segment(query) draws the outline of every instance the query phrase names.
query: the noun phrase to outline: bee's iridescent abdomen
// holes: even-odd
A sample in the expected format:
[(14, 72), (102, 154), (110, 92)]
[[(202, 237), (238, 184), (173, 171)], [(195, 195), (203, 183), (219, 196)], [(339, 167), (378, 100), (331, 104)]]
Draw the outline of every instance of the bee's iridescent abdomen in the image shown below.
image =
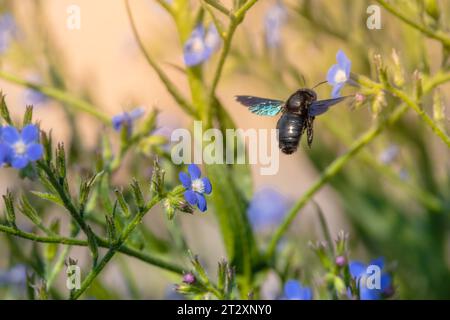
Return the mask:
[(279, 147), (283, 153), (287, 154), (291, 154), (296, 151), (303, 131), (303, 127), (305, 123), (303, 115), (288, 112), (283, 114), (277, 122), (278, 135)]

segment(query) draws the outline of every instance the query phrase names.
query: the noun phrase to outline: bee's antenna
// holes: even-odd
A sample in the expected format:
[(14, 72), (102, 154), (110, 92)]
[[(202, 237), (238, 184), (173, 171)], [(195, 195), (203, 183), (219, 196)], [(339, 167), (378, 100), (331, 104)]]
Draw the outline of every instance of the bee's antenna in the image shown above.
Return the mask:
[(312, 89), (314, 89), (320, 85), (321, 85), (328, 82), (329, 81), (323, 81), (315, 85)]

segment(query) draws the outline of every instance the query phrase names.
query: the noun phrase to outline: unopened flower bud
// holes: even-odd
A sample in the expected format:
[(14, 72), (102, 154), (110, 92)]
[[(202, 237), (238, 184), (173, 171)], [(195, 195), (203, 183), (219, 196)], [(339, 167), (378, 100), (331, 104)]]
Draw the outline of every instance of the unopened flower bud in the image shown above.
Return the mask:
[(187, 273), (183, 275), (183, 279), (182, 281), (186, 284), (191, 284), (195, 283), (196, 279), (194, 275), (195, 274), (188, 272), (190, 273)]

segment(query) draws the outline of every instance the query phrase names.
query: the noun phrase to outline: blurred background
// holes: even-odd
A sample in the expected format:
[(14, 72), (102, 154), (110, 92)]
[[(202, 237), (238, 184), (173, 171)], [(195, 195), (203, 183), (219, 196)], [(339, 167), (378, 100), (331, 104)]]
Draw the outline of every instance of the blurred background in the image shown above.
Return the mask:
[[(383, 256), (395, 270), (396, 298), (450, 298), (450, 163), (449, 150), (413, 112), (409, 112), (397, 125), (387, 130), (348, 164), (335, 178), (314, 197), (324, 213), (334, 237), (340, 229), (350, 232), (351, 258), (368, 262), (371, 258)], [(234, 101), (234, 95), (245, 94), (284, 100), (298, 87), (311, 87), (324, 80), (338, 50), (342, 49), (352, 61), (352, 72), (369, 76), (374, 75), (373, 54), (379, 53), (392, 65), (392, 50), (396, 50), (406, 82), (411, 82), (415, 69), (431, 75), (441, 68), (443, 51), (437, 42), (426, 38), (385, 11), (381, 11), (382, 29), (370, 31), (366, 26), (368, 1), (282, 1), (286, 14), (279, 26), (279, 43), (273, 46), (267, 42), (265, 24), (279, 1), (265, 0), (257, 3), (238, 30), (218, 90), (219, 97), (240, 128), (275, 128), (276, 119), (255, 116)], [(189, 127), (192, 121), (182, 112), (143, 57), (132, 34), (122, 0), (27, 0), (15, 1), (0, 0), (0, 13), (14, 16), (14, 37), (7, 49), (0, 54), (0, 69), (20, 78), (58, 87), (90, 101), (111, 116), (140, 105), (149, 110), (159, 108), (158, 124), (167, 134), (177, 127)], [(320, 175), (322, 170), (380, 117), (384, 116), (383, 111), (375, 112), (368, 102), (359, 107), (349, 104), (340, 104), (315, 121), (315, 142), (310, 150), (304, 143), (295, 155), (280, 155), (280, 170), (276, 176), (261, 176), (257, 165), (252, 166), (255, 191), (276, 194), (273, 201), (280, 203), (272, 214), (282, 216), (293, 201), (299, 198)], [(72, 147), (72, 158), (80, 168), (89, 165), (89, 156), (77, 156), (77, 150), (85, 149), (94, 155), (97, 151), (100, 133), (105, 128), (89, 115), (70, 112), (62, 104), (0, 78), (0, 88), (7, 96), (8, 105), (15, 117), (21, 118), (27, 104), (35, 104), (35, 115), (44, 130), (52, 130), (54, 139)], [(156, 268), (119, 255), (108, 267), (90, 291), (91, 296), (97, 298), (176, 298), (171, 285), (179, 279)], [(131, 5), (137, 26), (147, 48), (183, 93), (190, 95), (184, 72), (183, 49), (170, 16), (153, 0), (132, 0)], [(209, 270), (215, 270), (216, 263), (225, 253), (215, 217), (211, 214), (176, 217), (191, 250), (199, 254)], [(308, 247), (308, 242), (322, 239), (315, 207), (309, 204), (301, 211), (286, 240), (302, 275), (311, 286), (320, 267)], [(22, 298), (26, 296), (18, 283), (23, 282), (24, 265), (36, 249), (34, 245), (2, 234), (0, 240), (0, 298)], [(116, 185), (127, 185), (133, 175), (149, 177), (151, 161), (143, 155), (136, 164), (132, 158), (114, 177)], [(162, 214), (155, 213), (144, 218), (152, 238), (164, 239), (171, 246), (172, 235)], [(0, 191), (32, 188), (29, 182), (20, 180), (12, 169), (0, 169)], [(69, 5), (81, 7), (81, 30), (69, 30), (66, 26)], [(263, 245), (280, 220), (275, 219), (258, 230), (258, 241)], [(423, 18), (422, 1), (401, 1), (411, 15)], [(448, 29), (450, 1), (439, 1), (441, 23)], [(450, 101), (449, 84), (439, 87), (439, 98), (444, 106)], [(89, 254), (85, 249), (73, 248), (69, 256), (83, 262)], [(219, 55), (215, 54), (204, 66), (207, 80), (214, 69)], [(330, 98), (331, 87), (325, 84), (316, 88), (320, 99)], [(44, 213), (47, 221), (61, 216), (61, 209), (53, 207)], [(266, 298), (280, 286), (268, 276), (269, 281)], [(424, 107), (431, 115), (434, 96), (425, 97)], [(58, 285), (64, 290), (65, 274), (58, 275)], [(357, 93), (357, 88), (344, 88), (346, 94)], [(442, 121), (447, 128), (449, 115), (447, 110)], [(171, 250), (163, 246), (157, 250)]]

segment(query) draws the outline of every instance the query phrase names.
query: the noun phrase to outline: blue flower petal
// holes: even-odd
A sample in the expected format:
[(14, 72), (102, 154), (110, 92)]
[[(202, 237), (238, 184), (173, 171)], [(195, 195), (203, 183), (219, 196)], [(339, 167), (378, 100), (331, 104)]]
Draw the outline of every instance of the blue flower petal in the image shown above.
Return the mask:
[(36, 161), (40, 159), (42, 157), (43, 153), (43, 146), (40, 144), (36, 143), (32, 143), (27, 146), (27, 150), (26, 152), (28, 159), (32, 161)]
[(196, 205), (198, 201), (197, 196), (195, 192), (191, 190), (188, 190), (184, 192), (184, 197), (187, 202), (192, 205)]
[(191, 184), (192, 182), (190, 177), (187, 173), (183, 172), (180, 172), (179, 175), (179, 179), (182, 184), (185, 188), (189, 189), (191, 188)]
[(212, 52), (211, 48), (206, 46), (204, 36), (205, 38), (205, 30), (202, 25), (198, 25), (193, 31), (188, 39), (185, 44), (183, 50), (185, 64), (188, 66), (194, 66), (199, 64), (203, 62), (208, 59)]
[(39, 137), (39, 130), (37, 126), (35, 125), (29, 124), (23, 128), (21, 133), (21, 137), (25, 144), (28, 144), (37, 141)]
[(204, 185), (204, 193), (206, 194), (210, 194), (212, 191), (212, 186), (210, 180), (206, 177), (205, 177), (201, 179)]
[(135, 120), (142, 116), (145, 112), (144, 108), (143, 107), (139, 107), (132, 110), (128, 113), (129, 117), (133, 120)]
[(335, 64), (328, 70), (327, 76), (326, 78), (328, 83), (334, 86), (337, 85), (337, 81), (336, 83), (335, 78), (336, 73), (342, 68), (339, 65)]
[(379, 258), (373, 260), (368, 264), (371, 265), (375, 265), (379, 267), (381, 269), (385, 268), (384, 267), (384, 259), (383, 257), (379, 257)]
[(392, 279), (390, 275), (387, 273), (383, 273), (381, 276), (381, 290), (384, 291), (390, 287), (391, 287), (392, 283)]
[(12, 126), (7, 126), (2, 129), (2, 137), (3, 141), (9, 144), (13, 144), (17, 142), (20, 139), (20, 135), (16, 128)]
[(16, 169), (22, 169), (27, 166), (28, 162), (29, 162), (27, 158), (24, 156), (14, 156), (11, 162), (11, 166), (15, 168)]
[(188, 167), (188, 171), (190, 175), (192, 180), (195, 180), (200, 178), (201, 174), (201, 172), (198, 166), (194, 164), (190, 164)]
[(377, 289), (368, 289), (367, 287), (361, 286), (360, 291), (360, 300), (379, 300), (381, 297), (381, 291)]
[(366, 265), (358, 261), (351, 261), (349, 264), (350, 273), (353, 278), (355, 279), (365, 275), (366, 271)]
[(197, 204), (198, 207), (201, 212), (205, 212), (207, 209), (207, 203), (205, 198), (202, 194), (198, 193), (195, 193), (197, 198), (198, 203)]
[(338, 98), (342, 95), (340, 95), (340, 91), (342, 88), (344, 84), (340, 83), (341, 84), (337, 84), (333, 87), (332, 92), (332, 98)]
[(122, 114), (117, 115), (112, 117), (112, 122), (113, 128), (117, 131), (119, 131), (125, 119), (124, 115)]
[(303, 287), (300, 282), (292, 279), (286, 282), (284, 288), (284, 294), (287, 299), (294, 300), (311, 300), (312, 298), (312, 292), (311, 288), (307, 287)]
[(301, 288), (301, 286), (299, 282), (294, 280), (288, 280), (285, 285), (284, 287), (284, 291), (285, 295), (288, 299), (293, 299), (297, 298), (300, 294)]
[(10, 150), (8, 146), (3, 144), (0, 144), (0, 166), (6, 161), (9, 151)]
[(351, 62), (342, 50), (339, 50), (336, 55), (336, 59), (339, 65), (340, 66), (345, 68), (347, 66), (351, 64)]
[(205, 42), (206, 47), (210, 49), (211, 53), (215, 51), (219, 48), (221, 43), (221, 39), (217, 29), (215, 25), (212, 22), (209, 27), (204, 40)]

